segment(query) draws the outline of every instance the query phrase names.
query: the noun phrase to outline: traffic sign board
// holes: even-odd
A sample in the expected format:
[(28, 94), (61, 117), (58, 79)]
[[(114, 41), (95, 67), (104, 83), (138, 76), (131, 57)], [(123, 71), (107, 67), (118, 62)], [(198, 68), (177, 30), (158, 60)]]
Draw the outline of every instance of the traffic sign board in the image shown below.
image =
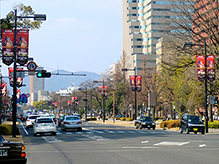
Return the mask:
[(35, 71), (37, 67), (36, 63), (32, 61), (27, 64), (27, 69), (30, 71)]
[[(17, 79), (19, 77), (23, 77), (21, 78), (25, 77), (25, 73), (23, 72), (17, 71), (16, 74)], [(14, 77), (14, 73), (12, 73), (11, 76), (12, 79)]]

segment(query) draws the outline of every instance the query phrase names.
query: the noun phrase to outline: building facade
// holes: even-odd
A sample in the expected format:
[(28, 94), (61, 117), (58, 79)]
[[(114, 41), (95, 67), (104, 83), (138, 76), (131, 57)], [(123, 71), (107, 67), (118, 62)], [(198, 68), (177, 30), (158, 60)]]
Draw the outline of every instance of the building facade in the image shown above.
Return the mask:
[(172, 2), (168, 0), (163, 1), (161, 0), (156, 1), (150, 0), (123, 0), (123, 43), (122, 45), (123, 51), (126, 55), (127, 65), (128, 68), (137, 68), (137, 74), (141, 74), (143, 58), (146, 57), (147, 68), (153, 73), (156, 67), (156, 45), (159, 39), (171, 31), (164, 27), (169, 24), (170, 20), (175, 18), (174, 13), (172, 8)]

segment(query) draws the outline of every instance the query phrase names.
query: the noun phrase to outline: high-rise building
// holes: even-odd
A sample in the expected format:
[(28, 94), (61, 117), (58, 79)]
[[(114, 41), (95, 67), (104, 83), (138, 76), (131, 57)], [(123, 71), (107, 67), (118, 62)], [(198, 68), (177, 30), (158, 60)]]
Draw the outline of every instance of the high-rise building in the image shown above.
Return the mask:
[[(170, 19), (174, 19), (174, 12), (172, 12), (171, 6), (172, 4), (170, 0), (164, 0), (166, 1), (159, 0), (155, 1), (151, 0), (123, 0), (123, 51), (126, 55), (127, 67), (130, 68), (137, 68), (137, 74), (141, 74), (143, 58), (146, 57), (147, 68), (153, 72), (155, 71), (156, 61), (156, 45), (159, 39), (166, 34), (171, 31), (166, 29), (165, 27)], [(128, 74), (133, 74), (132, 72)]]

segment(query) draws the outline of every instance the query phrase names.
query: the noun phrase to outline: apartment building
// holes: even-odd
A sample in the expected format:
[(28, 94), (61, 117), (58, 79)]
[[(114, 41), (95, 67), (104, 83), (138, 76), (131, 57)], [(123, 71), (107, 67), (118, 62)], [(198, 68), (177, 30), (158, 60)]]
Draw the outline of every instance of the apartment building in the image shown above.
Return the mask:
[[(156, 45), (161, 37), (172, 31), (166, 29), (165, 27), (171, 19), (177, 18), (171, 8), (172, 4), (170, 0), (164, 0), (166, 1), (158, 0), (155, 1), (151, 0), (123, 0), (123, 42), (122, 47), (124, 52), (126, 56), (127, 66), (129, 68), (137, 68), (137, 74), (139, 75), (141, 74), (143, 57), (146, 57), (146, 61), (148, 69), (150, 69), (152, 74), (155, 70), (156, 62)], [(133, 74), (131, 71), (129, 74)]]

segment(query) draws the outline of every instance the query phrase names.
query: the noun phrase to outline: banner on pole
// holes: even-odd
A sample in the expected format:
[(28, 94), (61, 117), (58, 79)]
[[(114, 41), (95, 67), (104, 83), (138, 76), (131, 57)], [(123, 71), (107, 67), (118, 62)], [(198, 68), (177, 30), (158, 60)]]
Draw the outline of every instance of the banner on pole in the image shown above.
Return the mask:
[(199, 79), (202, 83), (204, 81), (206, 76), (205, 61), (205, 56), (203, 55), (200, 55), (196, 56), (197, 69), (197, 71), (198, 81)]

